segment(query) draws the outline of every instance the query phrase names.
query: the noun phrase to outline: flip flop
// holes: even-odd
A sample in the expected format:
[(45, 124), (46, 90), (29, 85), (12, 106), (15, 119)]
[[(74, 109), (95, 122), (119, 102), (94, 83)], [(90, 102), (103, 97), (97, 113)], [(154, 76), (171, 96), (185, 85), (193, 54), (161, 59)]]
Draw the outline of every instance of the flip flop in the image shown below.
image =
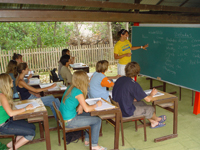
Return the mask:
[(154, 127), (149, 127), (153, 129), (165, 126), (167, 124), (159, 123), (158, 124), (158, 125)]
[(94, 150), (107, 150), (107, 148), (102, 146), (101, 145), (99, 149), (91, 149)]
[[(160, 115), (162, 116), (158, 116), (162, 119), (158, 122), (161, 123), (165, 122), (167, 118), (166, 115)], [(164, 117), (165, 117), (165, 118), (164, 119)]]

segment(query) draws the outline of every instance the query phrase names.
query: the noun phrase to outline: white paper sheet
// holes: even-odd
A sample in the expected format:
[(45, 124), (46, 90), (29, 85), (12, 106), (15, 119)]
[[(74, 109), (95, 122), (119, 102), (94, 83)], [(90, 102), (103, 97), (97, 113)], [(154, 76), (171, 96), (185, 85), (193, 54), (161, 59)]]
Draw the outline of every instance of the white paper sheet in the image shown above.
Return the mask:
[[(154, 97), (165, 95), (163, 93), (159, 92), (157, 92), (153, 97)], [(152, 90), (153, 89), (151, 89), (143, 91), (148, 95), (150, 95), (150, 94)]]
[(85, 100), (87, 104), (88, 102), (88, 105), (93, 105), (96, 104), (100, 99), (102, 102), (102, 106), (95, 108), (95, 110), (101, 110), (114, 108), (116, 107), (106, 102), (99, 97), (100, 98), (89, 98)]
[(19, 109), (23, 108), (30, 104), (32, 104), (34, 108), (41, 106), (35, 101), (32, 102), (24, 104), (16, 105), (14, 106), (18, 109)]
[[(68, 89), (67, 88), (67, 87), (61, 83), (60, 85), (60, 83), (56, 83), (58, 85), (53, 88), (47, 90), (49, 91), (62, 90)], [(40, 84), (41, 89), (42, 88), (45, 88), (50, 86), (54, 84), (55, 83), (48, 83), (46, 84)]]

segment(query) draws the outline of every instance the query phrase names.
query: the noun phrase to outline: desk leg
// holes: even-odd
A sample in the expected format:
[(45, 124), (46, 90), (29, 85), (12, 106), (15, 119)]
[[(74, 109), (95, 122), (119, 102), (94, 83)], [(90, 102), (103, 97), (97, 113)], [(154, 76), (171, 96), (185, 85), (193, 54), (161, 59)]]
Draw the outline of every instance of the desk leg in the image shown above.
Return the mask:
[(178, 122), (177, 124), (178, 120), (178, 100), (177, 98), (174, 102), (174, 111), (173, 116), (174, 114), (173, 119), (173, 134), (177, 134), (177, 126)]
[(166, 140), (177, 137), (178, 136), (177, 132), (177, 128), (178, 116), (178, 98), (175, 98), (174, 101), (174, 105), (173, 120), (173, 134), (169, 135), (154, 139), (154, 142), (158, 142)]
[(47, 150), (51, 150), (50, 136), (49, 129), (48, 116), (47, 112), (43, 114), (44, 122), (45, 135), (46, 143), (46, 148)]
[(114, 145), (114, 149), (117, 150), (119, 149), (119, 133), (120, 119), (120, 113), (118, 110), (117, 113), (115, 115), (115, 121), (116, 123), (115, 128), (115, 132)]

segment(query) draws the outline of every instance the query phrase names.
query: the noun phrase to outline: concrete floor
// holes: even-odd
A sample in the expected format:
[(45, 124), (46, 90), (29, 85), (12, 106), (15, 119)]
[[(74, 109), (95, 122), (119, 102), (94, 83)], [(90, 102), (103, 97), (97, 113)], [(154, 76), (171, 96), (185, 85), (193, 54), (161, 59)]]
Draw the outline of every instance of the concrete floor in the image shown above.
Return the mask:
[[(178, 137), (176, 138), (156, 143), (154, 142), (154, 138), (160, 137), (165, 135), (172, 134), (173, 128), (173, 117), (172, 113), (158, 107), (156, 108), (157, 116), (165, 114), (167, 116), (166, 125), (165, 127), (154, 129), (147, 127), (147, 140), (145, 143), (143, 133), (143, 128), (141, 128), (135, 133), (134, 126), (134, 122), (124, 123), (125, 146), (122, 146), (121, 137), (120, 135), (119, 148), (121, 150), (200, 150), (200, 132), (199, 128), (200, 122), (200, 115), (193, 115), (193, 106), (191, 106), (192, 100), (192, 90), (182, 89), (182, 100), (178, 102)], [(99, 144), (110, 149), (114, 149), (114, 128), (110, 124), (106, 124), (103, 120), (103, 136), (99, 138)], [(50, 131), (51, 144), (52, 150), (64, 150), (63, 143), (59, 147), (58, 144), (57, 131)], [(37, 144), (25, 145), (18, 150), (45, 150), (46, 148), (45, 142), (35, 143)], [(89, 148), (84, 146), (84, 142), (83, 144), (80, 140), (78, 143), (72, 143), (67, 146), (68, 150), (88, 150)], [(144, 90), (149, 89), (149, 81), (144, 77), (138, 77), (138, 81)], [(171, 85), (167, 85), (167, 92), (177, 91), (176, 97), (178, 94), (179, 88)], [(54, 119), (49, 119), (50, 126), (56, 126), (56, 123)], [(1, 143), (7, 143), (10, 139), (0, 139)], [(39, 135), (38, 126), (36, 123), (37, 128), (36, 139)], [(157, 81), (154, 81), (154, 86), (161, 84)]]

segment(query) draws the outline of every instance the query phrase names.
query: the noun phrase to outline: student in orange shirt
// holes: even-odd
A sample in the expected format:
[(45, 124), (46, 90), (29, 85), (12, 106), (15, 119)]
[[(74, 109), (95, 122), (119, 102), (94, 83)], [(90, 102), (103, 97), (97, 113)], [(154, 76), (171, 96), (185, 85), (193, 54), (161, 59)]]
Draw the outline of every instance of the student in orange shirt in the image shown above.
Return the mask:
[(101, 97), (110, 102), (109, 97), (109, 93), (106, 89), (114, 86), (114, 83), (109, 79), (116, 79), (121, 76), (120, 75), (114, 76), (106, 77), (104, 73), (108, 70), (108, 68), (109, 64), (107, 60), (100, 60), (102, 61), (98, 61), (96, 65), (96, 71), (93, 75), (90, 80), (90, 85), (88, 95), (89, 98), (94, 98)]

